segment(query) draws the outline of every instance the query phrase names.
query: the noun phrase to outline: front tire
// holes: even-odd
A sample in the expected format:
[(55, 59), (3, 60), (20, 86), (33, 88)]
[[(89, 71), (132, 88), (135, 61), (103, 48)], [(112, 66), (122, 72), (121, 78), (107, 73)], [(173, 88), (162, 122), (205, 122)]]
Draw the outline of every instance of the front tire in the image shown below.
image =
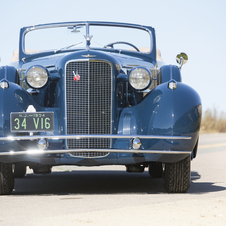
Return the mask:
[(11, 193), (14, 187), (14, 179), (12, 169), (12, 164), (8, 163), (0, 163), (0, 195), (7, 195)]
[(25, 165), (18, 163), (16, 165), (15, 163), (14, 170), (14, 178), (23, 178), (26, 174), (26, 165)]
[(189, 156), (182, 160), (178, 162), (174, 163), (165, 163), (165, 169), (163, 173), (163, 185), (167, 192), (172, 193), (185, 193), (188, 189), (190, 186), (190, 167), (191, 159), (190, 154)]
[(162, 178), (163, 171), (162, 167), (162, 163), (156, 162), (152, 162), (154, 163), (150, 163), (149, 166), (149, 175), (154, 178)]

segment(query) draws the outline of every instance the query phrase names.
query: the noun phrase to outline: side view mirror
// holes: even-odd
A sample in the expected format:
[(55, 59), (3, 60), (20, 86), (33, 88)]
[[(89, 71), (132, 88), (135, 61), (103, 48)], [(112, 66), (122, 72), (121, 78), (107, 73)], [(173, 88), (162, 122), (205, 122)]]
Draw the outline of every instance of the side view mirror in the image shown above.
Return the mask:
[(188, 59), (188, 57), (186, 53), (181, 53), (176, 56), (176, 61), (179, 65), (179, 69), (181, 69), (184, 64), (187, 63)]

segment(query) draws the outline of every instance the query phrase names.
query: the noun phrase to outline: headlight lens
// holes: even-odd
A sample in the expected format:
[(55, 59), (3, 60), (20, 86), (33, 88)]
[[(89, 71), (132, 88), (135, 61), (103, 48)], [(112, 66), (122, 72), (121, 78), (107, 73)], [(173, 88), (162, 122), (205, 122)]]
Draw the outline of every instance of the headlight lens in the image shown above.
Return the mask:
[(151, 84), (151, 74), (149, 70), (145, 68), (141, 67), (137, 67), (137, 68), (132, 69), (129, 75), (129, 80), (130, 84), (134, 89), (139, 90), (144, 90), (148, 88)]
[(46, 85), (46, 84), (48, 80), (48, 74), (47, 70), (43, 67), (39, 66), (33, 66), (27, 70), (26, 75), (26, 80), (29, 86), (31, 86), (33, 88), (41, 88)]

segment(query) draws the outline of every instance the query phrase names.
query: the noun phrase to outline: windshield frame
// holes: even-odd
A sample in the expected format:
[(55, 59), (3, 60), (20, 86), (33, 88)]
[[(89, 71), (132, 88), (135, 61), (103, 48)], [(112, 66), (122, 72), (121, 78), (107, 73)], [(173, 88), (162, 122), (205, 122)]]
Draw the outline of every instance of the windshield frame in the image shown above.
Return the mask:
[[(78, 51), (78, 49), (66, 49), (59, 51), (54, 50), (40, 51), (42, 52), (29, 53), (25, 51), (25, 37), (28, 32), (40, 29), (44, 29), (62, 27), (81, 26), (85, 26), (86, 28), (86, 49), (89, 50), (89, 42), (88, 40), (91, 34), (90, 34), (89, 30), (90, 26), (107, 26), (131, 28), (140, 29), (145, 31), (149, 33), (150, 37), (150, 51), (148, 52), (136, 52), (129, 50), (124, 50), (119, 53), (123, 53), (131, 55), (144, 54), (142, 55), (150, 57), (155, 60), (156, 54), (155, 33), (154, 28), (150, 27), (143, 26), (135, 24), (122, 23), (108, 22), (83, 21), (79, 22), (75, 22), (57, 23), (45, 24), (27, 27), (22, 28), (20, 34), (19, 60), (25, 62), (28, 58), (32, 58), (33, 59), (38, 57), (51, 55), (54, 54), (65, 52), (69, 52)], [(111, 51), (118, 52), (120, 51), (116, 49), (111, 50), (103, 48), (92, 48), (92, 50), (99, 49), (97, 50), (106, 51)], [(84, 51), (84, 48), (80, 49)]]

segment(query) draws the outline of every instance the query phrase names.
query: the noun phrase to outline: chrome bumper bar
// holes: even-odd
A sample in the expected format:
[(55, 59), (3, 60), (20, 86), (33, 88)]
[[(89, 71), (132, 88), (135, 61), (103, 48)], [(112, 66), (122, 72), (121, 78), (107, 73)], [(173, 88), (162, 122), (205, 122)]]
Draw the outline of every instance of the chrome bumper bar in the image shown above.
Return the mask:
[(102, 138), (121, 139), (131, 139), (135, 138), (144, 139), (157, 139), (176, 140), (189, 140), (192, 138), (188, 136), (168, 136), (150, 135), (60, 135), (48, 136), (42, 135), (38, 135), (36, 136), (16, 136), (0, 137), (0, 141), (7, 141), (26, 140), (45, 139), (51, 139), (55, 140), (64, 139), (76, 139), (95, 138)]
[[(66, 153), (87, 152), (99, 152), (120, 153), (129, 153), (152, 154), (191, 154), (191, 152), (189, 151), (184, 151), (162, 150), (158, 150), (126, 149), (71, 149), (49, 150), (42, 150), (37, 148), (37, 149), (28, 150), (24, 151), (14, 151), (0, 152), (0, 156), (21, 155), (28, 155), (51, 154), (62, 154)], [(154, 139), (177, 140), (190, 140), (191, 138), (192, 137), (184, 136), (169, 136), (147, 135), (68, 135), (48, 136), (39, 135), (35, 136), (16, 136), (0, 137), (0, 141), (10, 141), (27, 140), (50, 139), (56, 140), (65, 139), (74, 139), (97, 138), (101, 138), (122, 139), (132, 139), (136, 138), (143, 139)]]
[(87, 152), (100, 152), (119, 153), (123, 153), (150, 154), (191, 154), (191, 152), (189, 151), (183, 151), (163, 150), (145, 150), (139, 149), (141, 150), (127, 149), (84, 149), (69, 149), (53, 150), (49, 150), (31, 149), (33, 150), (21, 151), (14, 151), (4, 152), (0, 152), (0, 156), (20, 155), (31, 155), (50, 154), (61, 154), (68, 153)]

